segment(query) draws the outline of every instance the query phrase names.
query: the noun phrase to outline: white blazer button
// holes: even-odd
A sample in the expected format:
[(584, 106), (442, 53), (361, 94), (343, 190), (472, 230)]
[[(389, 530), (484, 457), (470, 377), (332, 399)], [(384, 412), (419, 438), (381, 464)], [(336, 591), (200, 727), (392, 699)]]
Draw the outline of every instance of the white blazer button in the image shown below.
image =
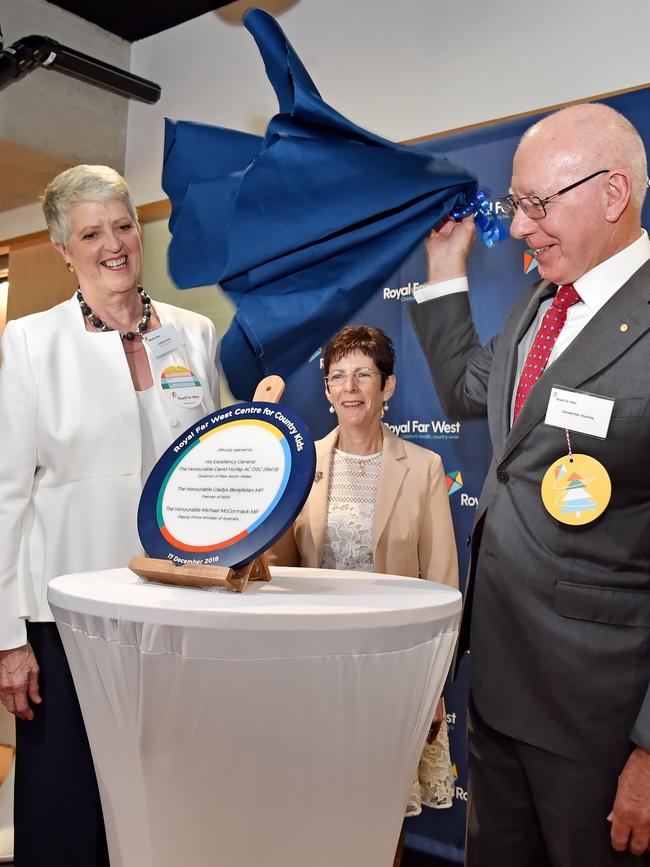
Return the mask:
[(180, 420), (177, 418), (170, 418), (170, 425), (175, 428), (180, 426)]

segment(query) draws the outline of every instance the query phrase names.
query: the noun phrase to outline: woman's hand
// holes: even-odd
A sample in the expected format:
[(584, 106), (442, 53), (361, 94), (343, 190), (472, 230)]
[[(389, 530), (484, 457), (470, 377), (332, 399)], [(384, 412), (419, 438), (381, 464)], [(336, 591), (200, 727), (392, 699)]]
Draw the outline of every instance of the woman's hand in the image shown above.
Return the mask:
[(38, 680), (39, 668), (30, 644), (26, 644), (17, 648), (0, 651), (0, 700), (9, 712), (21, 719), (32, 720), (35, 715), (29, 703), (40, 704), (42, 700), (40, 696)]
[(431, 283), (437, 283), (466, 275), (466, 262), (475, 237), (474, 217), (470, 216), (457, 223), (449, 219), (436, 229), (432, 230), (425, 240), (425, 247), (428, 261), (427, 280)]
[(430, 744), (435, 740), (439, 732), (445, 714), (444, 701), (443, 696), (439, 700), (434, 716), (432, 720), (427, 738), (427, 743)]

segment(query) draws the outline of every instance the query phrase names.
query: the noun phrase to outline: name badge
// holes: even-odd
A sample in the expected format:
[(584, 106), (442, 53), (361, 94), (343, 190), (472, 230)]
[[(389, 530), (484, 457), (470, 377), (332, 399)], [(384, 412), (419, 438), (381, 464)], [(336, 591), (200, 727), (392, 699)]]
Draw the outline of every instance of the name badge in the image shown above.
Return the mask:
[(143, 339), (146, 343), (154, 358), (160, 358), (179, 349), (182, 344), (181, 338), (175, 326), (171, 324), (167, 324), (160, 327), (147, 333), (143, 334)]
[(197, 407), (203, 401), (203, 386), (198, 376), (187, 367), (178, 365), (170, 365), (163, 370), (160, 381), (163, 392), (177, 405), (189, 408)]
[(614, 399), (565, 388), (554, 386), (551, 391), (545, 419), (546, 424), (571, 431), (585, 434), (603, 439), (606, 438), (614, 404)]

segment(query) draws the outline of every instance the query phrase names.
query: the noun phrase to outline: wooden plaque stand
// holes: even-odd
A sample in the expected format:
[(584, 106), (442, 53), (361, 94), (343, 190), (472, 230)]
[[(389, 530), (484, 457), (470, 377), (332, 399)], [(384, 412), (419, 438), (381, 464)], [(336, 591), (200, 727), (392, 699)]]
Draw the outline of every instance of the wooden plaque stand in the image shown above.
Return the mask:
[(145, 557), (132, 557), (128, 567), (140, 577), (148, 581), (186, 587), (212, 588), (221, 587), (238, 592), (243, 592), (249, 581), (271, 581), (271, 575), (263, 559), (259, 557), (237, 570), (227, 567), (221, 567), (198, 563), (176, 566), (170, 561)]
[[(271, 581), (270, 571), (260, 555), (236, 570), (228, 567), (222, 567), (199, 563), (194, 563), (177, 566), (167, 560), (136, 556), (129, 561), (129, 568), (140, 577), (148, 581), (186, 587), (210, 588), (221, 587), (237, 592), (243, 592), (249, 581)], [(253, 397), (253, 401), (277, 402), (283, 394), (285, 385), (281, 377), (273, 375), (264, 378), (259, 384)]]

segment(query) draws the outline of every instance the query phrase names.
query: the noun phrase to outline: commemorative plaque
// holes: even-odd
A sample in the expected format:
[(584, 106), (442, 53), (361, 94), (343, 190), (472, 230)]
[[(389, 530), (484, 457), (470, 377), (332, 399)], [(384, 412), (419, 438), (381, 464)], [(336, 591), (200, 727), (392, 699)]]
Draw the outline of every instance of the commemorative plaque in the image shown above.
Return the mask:
[(313, 439), (306, 425), (292, 412), (276, 403), (256, 400), (215, 411), (188, 429), (169, 447), (156, 464), (145, 485), (138, 510), (138, 532), (148, 558), (134, 558), (130, 567), (144, 578), (198, 586), (224, 585), (239, 589), (250, 579), (269, 578), (264, 566), (256, 559), (288, 529), (304, 504), (314, 478), (315, 454)]

